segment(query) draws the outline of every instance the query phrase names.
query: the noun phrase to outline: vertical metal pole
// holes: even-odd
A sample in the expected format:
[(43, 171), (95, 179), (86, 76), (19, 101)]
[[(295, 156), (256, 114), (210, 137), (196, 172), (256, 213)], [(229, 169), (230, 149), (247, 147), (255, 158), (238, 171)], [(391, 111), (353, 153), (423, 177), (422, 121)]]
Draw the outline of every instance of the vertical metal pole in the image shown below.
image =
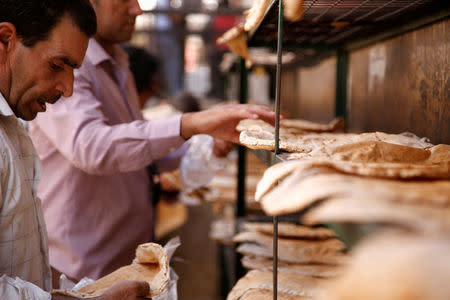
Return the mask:
[(281, 83), (282, 61), (282, 50), (283, 28), (283, 1), (279, 0), (279, 12), (278, 29), (277, 52), (277, 58), (276, 89), (275, 110), (276, 114), (275, 131), (275, 154), (279, 154), (279, 128), (280, 122), (279, 118), (280, 114), (281, 94)]
[[(238, 146), (238, 172), (237, 195), (237, 199), (236, 220), (239, 221), (243, 216), (244, 218), (246, 214), (245, 197), (245, 193), (246, 165), (246, 148), (243, 146)], [(240, 103), (244, 104), (247, 103), (248, 96), (247, 93), (248, 88), (247, 87), (247, 71), (244, 59), (240, 59), (240, 99)], [(240, 254), (236, 252), (235, 273), (235, 277), (236, 281), (244, 275), (245, 271), (240, 262), (241, 256)], [(238, 222), (236, 223), (238, 226)]]
[(347, 114), (346, 108), (347, 104), (347, 86), (348, 64), (348, 52), (344, 50), (337, 50), (336, 75), (336, 80), (335, 111), (335, 115), (346, 118)]
[[(282, 59), (283, 31), (283, 20), (284, 16), (283, 7), (283, 1), (279, 0), (278, 32), (277, 55), (277, 63), (276, 86), (276, 93), (275, 110), (276, 114), (275, 131), (275, 155), (279, 153), (279, 138), (280, 116), (281, 93)], [(277, 277), (278, 279), (278, 217), (275, 216), (273, 219), (273, 299), (276, 300), (277, 298), (278, 284)]]
[[(239, 147), (239, 151), (238, 180), (237, 208), (237, 217), (245, 217), (245, 170), (246, 172), (245, 158), (246, 148), (242, 146)], [(240, 63), (240, 103), (243, 104), (247, 103), (247, 70), (245, 66), (245, 60), (241, 58)]]

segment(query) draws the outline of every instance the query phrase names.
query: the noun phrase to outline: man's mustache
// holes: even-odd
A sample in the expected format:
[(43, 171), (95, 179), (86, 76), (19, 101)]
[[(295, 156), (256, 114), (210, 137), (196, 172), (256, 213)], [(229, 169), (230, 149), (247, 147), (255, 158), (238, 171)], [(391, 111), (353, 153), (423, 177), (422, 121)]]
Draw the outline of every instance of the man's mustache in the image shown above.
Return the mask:
[(44, 95), (39, 97), (38, 100), (38, 101), (53, 104), (59, 100), (61, 98), (62, 94), (63, 93), (57, 93), (59, 94), (51, 95)]

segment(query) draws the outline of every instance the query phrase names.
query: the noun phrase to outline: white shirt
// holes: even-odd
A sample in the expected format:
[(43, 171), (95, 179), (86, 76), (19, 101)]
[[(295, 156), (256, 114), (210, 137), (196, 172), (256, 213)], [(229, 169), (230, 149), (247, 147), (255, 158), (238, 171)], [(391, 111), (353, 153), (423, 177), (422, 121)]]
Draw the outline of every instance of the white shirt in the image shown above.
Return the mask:
[(0, 299), (17, 300), (27, 299), (46, 300), (51, 299), (51, 295), (45, 291), (51, 291), (51, 273), (48, 260), (47, 235), (41, 207), (40, 199), (36, 197), (37, 186), (41, 175), (41, 165), (30, 138), (23, 126), (16, 117), (0, 92)]

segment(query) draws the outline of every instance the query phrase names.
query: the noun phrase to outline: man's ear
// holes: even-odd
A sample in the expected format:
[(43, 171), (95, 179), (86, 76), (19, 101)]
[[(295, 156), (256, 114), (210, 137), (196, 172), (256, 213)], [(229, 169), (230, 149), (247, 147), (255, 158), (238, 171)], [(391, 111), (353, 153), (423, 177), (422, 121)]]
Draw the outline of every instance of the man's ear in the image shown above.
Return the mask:
[(16, 40), (17, 40), (17, 35), (15, 26), (11, 23), (7, 22), (0, 22), (0, 64), (1, 64), (5, 63), (9, 48), (10, 48), (12, 43)]

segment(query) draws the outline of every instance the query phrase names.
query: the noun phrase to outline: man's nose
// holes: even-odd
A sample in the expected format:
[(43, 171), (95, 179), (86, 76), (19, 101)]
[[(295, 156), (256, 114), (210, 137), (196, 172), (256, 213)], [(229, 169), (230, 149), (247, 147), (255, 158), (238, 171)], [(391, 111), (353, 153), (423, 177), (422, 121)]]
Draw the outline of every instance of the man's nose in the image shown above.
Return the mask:
[(130, 3), (130, 15), (137, 16), (142, 14), (143, 12), (139, 5), (138, 0), (132, 0)]
[(70, 97), (73, 93), (74, 76), (73, 71), (67, 71), (62, 74), (57, 83), (56, 88), (59, 92), (61, 92), (64, 97)]

